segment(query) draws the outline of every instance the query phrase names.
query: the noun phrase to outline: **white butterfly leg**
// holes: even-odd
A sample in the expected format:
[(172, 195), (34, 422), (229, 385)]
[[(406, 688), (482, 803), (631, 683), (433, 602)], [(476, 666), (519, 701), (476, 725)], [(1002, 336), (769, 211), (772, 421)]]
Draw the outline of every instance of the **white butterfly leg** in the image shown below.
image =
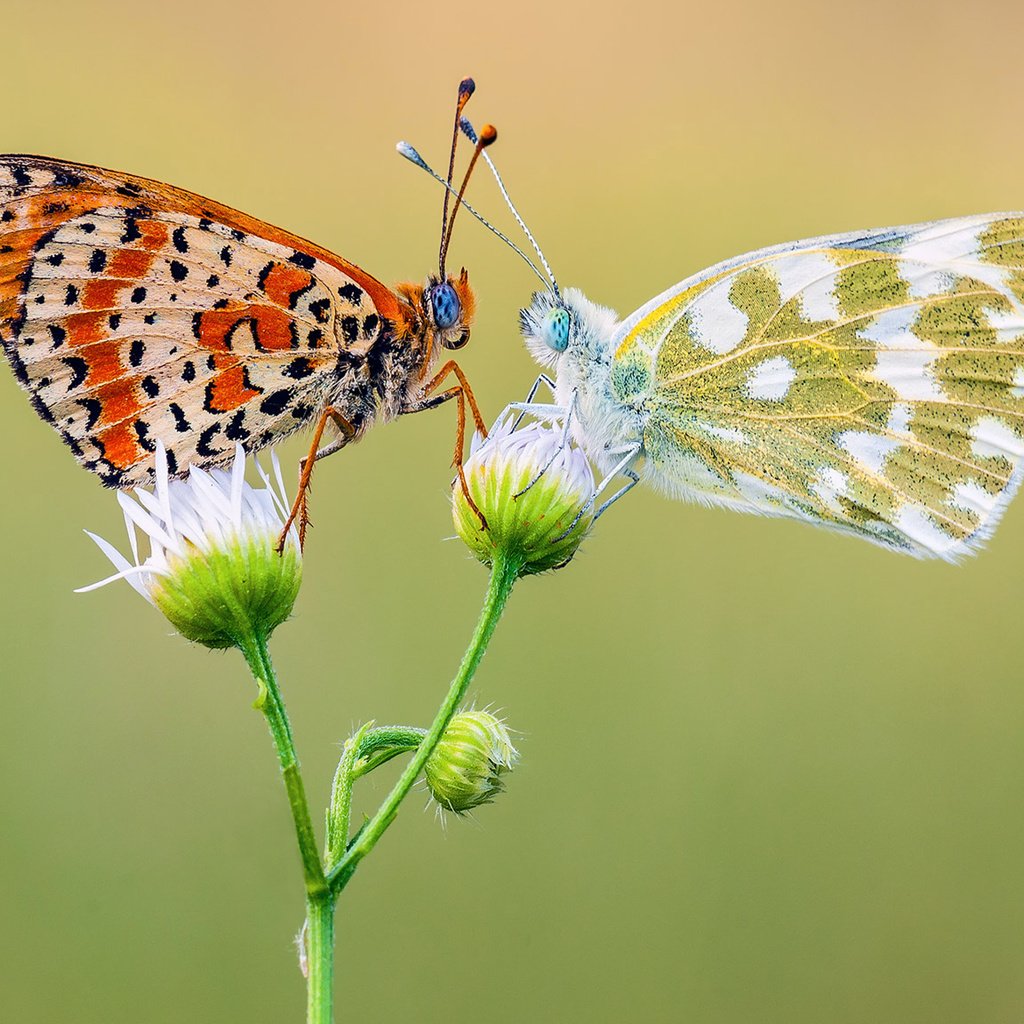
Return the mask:
[[(525, 415), (533, 410), (535, 406), (534, 400), (538, 391), (542, 385), (546, 386), (553, 397), (556, 396), (556, 387), (554, 382), (547, 374), (540, 374), (532, 385), (524, 403), (513, 403), (506, 407), (498, 418), (499, 422), (508, 411), (514, 409), (519, 411), (519, 415), (513, 424), (512, 429), (517, 429)], [(548, 409), (560, 409), (560, 406), (547, 406)]]
[(528, 484), (513, 496), (515, 500), (529, 491), (544, 475), (568, 445), (573, 414), (577, 403), (577, 392), (574, 390), (570, 403), (567, 408), (554, 405), (542, 406), (523, 403), (520, 418), (528, 411), (537, 418), (541, 418), (535, 411), (539, 408), (546, 408), (550, 410), (557, 410), (557, 414), (553, 414), (552, 418), (561, 418), (563, 422), (562, 436), (548, 461), (535, 475)]
[(589, 499), (579, 510), (567, 529), (556, 538), (556, 542), (565, 538), (575, 527), (584, 514), (592, 507), (611, 481), (620, 475), (627, 477), (629, 481), (598, 507), (593, 517), (594, 522), (609, 508), (637, 484), (640, 478), (631, 465), (639, 456), (643, 446), (638, 443), (618, 449), (610, 449), (609, 454), (623, 456), (620, 460), (595, 488)]
[(624, 485), (596, 509), (594, 516), (594, 522), (609, 508), (635, 486), (639, 483), (639, 476), (631, 464), (639, 457), (641, 450), (641, 444), (635, 444), (624, 450), (624, 456), (608, 475), (599, 484), (591, 500), (595, 501), (611, 480), (618, 475), (625, 476), (629, 482)]

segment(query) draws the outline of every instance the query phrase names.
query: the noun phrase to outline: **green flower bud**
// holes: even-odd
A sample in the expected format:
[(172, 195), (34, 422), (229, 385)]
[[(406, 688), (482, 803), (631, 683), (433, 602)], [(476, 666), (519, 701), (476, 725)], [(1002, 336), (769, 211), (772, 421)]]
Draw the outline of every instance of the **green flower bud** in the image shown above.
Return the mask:
[[(258, 638), (265, 639), (290, 615), (301, 583), (302, 561), (297, 536), (291, 531), (280, 556), (275, 549), (288, 511), (277, 465), (277, 490), (258, 466), (265, 487), (257, 488), (245, 482), (245, 454), (239, 445), (232, 469), (206, 471), (192, 466), (187, 480), (169, 480), (164, 449), (158, 443), (156, 484), (153, 491), (136, 489), (137, 503), (122, 493), (117, 493), (128, 525), (134, 565), (103, 539), (91, 535), (119, 571), (113, 576), (83, 591), (123, 578), (160, 610), (184, 637), (211, 648), (238, 646)], [(136, 529), (149, 538), (152, 553), (143, 562), (139, 562)]]
[(434, 800), (444, 809), (461, 814), (490, 801), (503, 789), (502, 774), (511, 770), (518, 759), (518, 754), (513, 745), (504, 722), (488, 712), (472, 710), (458, 713), (453, 717), (440, 741), (426, 762), (424, 771), (429, 790)]
[(453, 519), (459, 536), (481, 562), (489, 566), (498, 552), (518, 567), (521, 576), (561, 567), (571, 559), (593, 523), (594, 476), (585, 455), (571, 443), (564, 443), (562, 430), (535, 423), (513, 431), (511, 417), (499, 422), (485, 441), (475, 436), (470, 456), (464, 467), (470, 497), (486, 520), (484, 527), (458, 482), (453, 489)]

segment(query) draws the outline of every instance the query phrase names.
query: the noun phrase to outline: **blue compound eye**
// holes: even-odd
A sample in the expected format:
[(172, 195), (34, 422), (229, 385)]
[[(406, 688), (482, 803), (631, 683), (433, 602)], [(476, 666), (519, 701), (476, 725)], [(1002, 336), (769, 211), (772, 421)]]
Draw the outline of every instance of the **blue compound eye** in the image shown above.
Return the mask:
[(549, 316), (545, 333), (545, 339), (548, 345), (556, 351), (561, 352), (565, 350), (568, 344), (570, 332), (570, 316), (568, 310), (562, 306), (551, 311)]
[(439, 329), (448, 329), (458, 322), (461, 313), (461, 303), (455, 290), (449, 283), (437, 284), (431, 289), (429, 297), (435, 326)]

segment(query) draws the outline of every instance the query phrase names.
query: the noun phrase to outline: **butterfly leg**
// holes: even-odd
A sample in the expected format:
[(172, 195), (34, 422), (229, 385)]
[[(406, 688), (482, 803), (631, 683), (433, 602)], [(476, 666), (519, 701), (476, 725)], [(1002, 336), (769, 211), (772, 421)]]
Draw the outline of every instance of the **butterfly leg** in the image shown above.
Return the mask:
[[(575, 411), (577, 400), (577, 392), (574, 390), (569, 406), (563, 410), (558, 406), (551, 406), (546, 408), (562, 410), (563, 426), (561, 439), (548, 461), (535, 475), (522, 490), (513, 495), (514, 500), (518, 498), (529, 491), (544, 475), (548, 471), (555, 460), (564, 450), (569, 442), (572, 417)], [(534, 405), (530, 407), (528, 403), (524, 403), (523, 415), (528, 412), (536, 416), (536, 409), (546, 407)]]
[[(304, 546), (305, 534), (309, 524), (308, 509), (308, 494), (314, 464), (322, 458), (339, 450), (352, 441), (356, 434), (355, 427), (333, 407), (328, 407), (322, 413), (317, 422), (309, 452), (300, 462), (300, 476), (296, 496), (289, 514), (278, 540), (276, 551), (282, 553), (288, 532), (297, 518), (299, 522), (300, 549)], [(341, 436), (320, 449), (322, 436), (328, 422), (334, 422)]]
[[(479, 520), (483, 529), (487, 529), (487, 522), (470, 494), (463, 465), (466, 423), (466, 405), (468, 401), (475, 428), (483, 437), (487, 437), (487, 429), (470, 386), (461, 368), (455, 361), (451, 360), (444, 364), (423, 389), (423, 399), (405, 412), (415, 412), (435, 407), (455, 398), (457, 404), (457, 431), (452, 465), (456, 468), (462, 491), (470, 507)], [(435, 394), (431, 394), (450, 374), (454, 374), (459, 383)]]
[(583, 515), (592, 507), (611, 481), (620, 475), (625, 476), (629, 481), (598, 507), (593, 516), (593, 523), (612, 505), (639, 483), (639, 474), (631, 467), (641, 452), (641, 445), (637, 444), (608, 453), (623, 456), (620, 460), (597, 486), (588, 500), (581, 508), (568, 527), (554, 542), (558, 542), (571, 533)]
[(510, 404), (498, 419), (503, 419), (506, 412), (513, 409), (517, 410), (519, 414), (511, 427), (513, 431), (518, 428), (522, 420), (533, 409), (535, 396), (542, 385), (546, 385), (552, 396), (556, 397), (556, 387), (554, 381), (545, 374), (540, 374), (534, 382), (524, 402)]

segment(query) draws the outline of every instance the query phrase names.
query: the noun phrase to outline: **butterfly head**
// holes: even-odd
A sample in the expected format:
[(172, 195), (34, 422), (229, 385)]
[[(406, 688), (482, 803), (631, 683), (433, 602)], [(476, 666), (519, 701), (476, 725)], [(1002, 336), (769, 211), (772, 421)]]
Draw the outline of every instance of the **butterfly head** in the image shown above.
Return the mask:
[(428, 279), (424, 292), (423, 304), (426, 317), (431, 326), (434, 337), (444, 349), (461, 349), (469, 340), (472, 321), (475, 310), (475, 298), (469, 285), (467, 272), (463, 269), (457, 278), (450, 274), (444, 282), (435, 277)]
[(568, 293), (564, 298), (550, 290), (534, 293), (529, 307), (520, 311), (520, 326), (529, 351), (538, 362), (546, 366), (556, 366), (562, 356), (575, 342), (579, 334), (580, 312), (572, 301), (572, 295)]

